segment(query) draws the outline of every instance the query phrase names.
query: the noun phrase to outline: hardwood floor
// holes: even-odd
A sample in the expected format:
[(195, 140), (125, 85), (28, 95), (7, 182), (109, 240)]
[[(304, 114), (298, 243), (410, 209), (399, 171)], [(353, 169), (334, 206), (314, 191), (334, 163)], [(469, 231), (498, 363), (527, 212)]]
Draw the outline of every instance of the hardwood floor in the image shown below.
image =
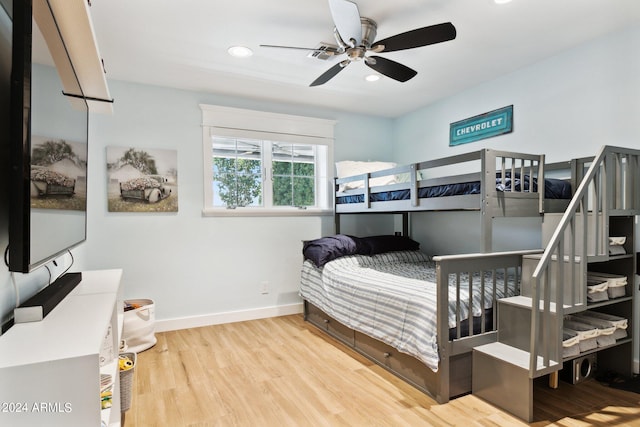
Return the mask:
[[(442, 405), (396, 378), (368, 360), (318, 331), (311, 325), (304, 322), (301, 314), (275, 318), (167, 332), (157, 334), (158, 342), (152, 349), (139, 353), (135, 372), (131, 409), (126, 412), (125, 427), (242, 426), (278, 426), (523, 426), (527, 424), (471, 395), (464, 396)], [(541, 386), (535, 390), (535, 426), (640, 426), (640, 394), (611, 389), (592, 379), (576, 386), (561, 382), (557, 391)]]

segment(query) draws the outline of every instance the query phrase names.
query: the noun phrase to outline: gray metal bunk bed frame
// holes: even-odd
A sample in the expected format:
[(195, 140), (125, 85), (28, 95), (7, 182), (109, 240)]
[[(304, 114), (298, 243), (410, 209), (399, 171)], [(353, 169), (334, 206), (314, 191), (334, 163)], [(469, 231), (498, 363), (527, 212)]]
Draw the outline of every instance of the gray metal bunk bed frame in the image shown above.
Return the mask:
[[(455, 397), (471, 392), (472, 353), (473, 347), (496, 341), (497, 301), (494, 294), (493, 310), (481, 313), (479, 330), (468, 326), (465, 333), (459, 315), (461, 286), (477, 289), (484, 295), (485, 281), (481, 278), (488, 274), (495, 279), (499, 271), (520, 282), (523, 255), (542, 253), (542, 249), (491, 253), (493, 218), (512, 216), (540, 216), (546, 211), (561, 212), (568, 206), (569, 200), (544, 200), (544, 183), (534, 192), (530, 181), (531, 191), (496, 191), (496, 173), (505, 178), (505, 172), (534, 178), (543, 183), (545, 166), (544, 155), (532, 155), (487, 149), (475, 152), (407, 165), (336, 180), (336, 196), (364, 194), (363, 203), (335, 205), (336, 234), (340, 232), (340, 214), (385, 213), (402, 214), (404, 235), (409, 235), (409, 213), (418, 211), (461, 210), (479, 211), (482, 216), (482, 253), (440, 256), (434, 257), (437, 274), (437, 344), (440, 360), (437, 372), (433, 371), (417, 359), (347, 326), (328, 315), (310, 301), (304, 300), (304, 319), (405, 381), (434, 398), (439, 403), (444, 403)], [(480, 181), (481, 190), (479, 194), (419, 199), (417, 191), (419, 187)], [(419, 177), (418, 171), (428, 174), (431, 169), (460, 165), (472, 161), (480, 162), (479, 171), (440, 178)], [(406, 188), (410, 191), (410, 199), (370, 203), (369, 196), (373, 191), (391, 191)], [(372, 178), (409, 173), (408, 182), (376, 187), (369, 186)], [(450, 283), (455, 283), (457, 299), (453, 304), (457, 321), (454, 336), (450, 336), (449, 319), (449, 289)], [(364, 181), (363, 187), (339, 192), (339, 185), (355, 181)], [(568, 169), (574, 177), (574, 162), (558, 162), (551, 169)], [(492, 316), (492, 327), (485, 327), (486, 316)], [(472, 282), (468, 285), (464, 285), (464, 278)]]
[[(553, 200), (544, 198), (545, 155), (535, 155), (489, 149), (483, 149), (478, 151), (432, 160), (395, 167), (390, 169), (336, 179), (335, 184), (335, 220), (336, 232), (340, 233), (340, 215), (347, 214), (378, 213), (392, 213), (403, 214), (404, 234), (408, 234), (408, 217), (411, 212), (464, 210), (469, 211), (477, 211), (481, 216), (481, 252), (492, 252), (493, 219), (500, 217), (538, 217), (545, 212), (563, 212), (570, 200)], [(468, 183), (480, 182), (480, 193), (437, 197), (419, 198), (419, 188)], [(405, 200), (370, 201), (370, 194), (398, 190), (409, 190), (410, 197)], [(528, 185), (499, 191), (496, 187), (496, 183), (505, 185), (507, 177), (518, 175), (528, 180)], [(373, 179), (408, 174), (408, 179), (404, 182), (381, 186), (370, 186)], [(337, 203), (337, 198), (345, 196), (361, 196), (363, 201), (359, 203)], [(363, 182), (362, 186), (341, 191), (342, 187), (355, 182)], [(559, 168), (568, 169), (572, 167), (570, 162), (555, 164)], [(457, 175), (440, 176), (452, 169)], [(459, 170), (476, 170), (476, 172), (459, 174)], [(533, 183), (534, 178), (539, 184), (535, 189)]]

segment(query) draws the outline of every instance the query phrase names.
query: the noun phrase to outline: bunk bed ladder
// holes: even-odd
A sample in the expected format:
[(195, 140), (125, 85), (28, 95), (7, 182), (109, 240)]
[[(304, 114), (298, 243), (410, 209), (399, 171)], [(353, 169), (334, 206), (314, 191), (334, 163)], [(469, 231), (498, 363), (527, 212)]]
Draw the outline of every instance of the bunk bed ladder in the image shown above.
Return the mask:
[(549, 374), (552, 386), (562, 365), (563, 315), (586, 309), (586, 274), (588, 261), (606, 260), (608, 256), (609, 215), (621, 214), (640, 215), (640, 151), (603, 145), (596, 157), (578, 162), (576, 167), (583, 171), (586, 163), (592, 161), (577, 188), (571, 201), (542, 254), (524, 256), (520, 296), (499, 300), (498, 308), (497, 341), (474, 348), (472, 388), (473, 393), (499, 407), (529, 422), (533, 420), (533, 379)]

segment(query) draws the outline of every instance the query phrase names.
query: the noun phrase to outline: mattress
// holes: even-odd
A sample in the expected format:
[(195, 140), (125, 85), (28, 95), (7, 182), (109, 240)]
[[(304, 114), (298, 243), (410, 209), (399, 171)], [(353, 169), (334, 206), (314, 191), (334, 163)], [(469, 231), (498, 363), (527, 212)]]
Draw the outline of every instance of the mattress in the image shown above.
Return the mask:
[[(460, 195), (481, 194), (481, 185), (480, 181), (473, 182), (449, 184), (427, 187), (422, 187), (418, 189), (418, 198), (446, 197)], [(564, 180), (551, 178), (545, 179), (545, 198), (550, 199), (571, 199), (572, 196), (570, 183)], [(403, 189), (401, 190), (375, 192), (370, 194), (370, 201), (373, 202), (399, 200), (406, 200), (410, 199), (410, 189)], [(511, 191), (512, 185), (515, 185), (515, 191), (521, 191), (521, 180), (517, 175), (514, 183), (509, 177), (504, 181), (499, 177), (496, 178), (496, 189), (499, 191)], [(336, 204), (364, 203), (364, 194), (340, 196), (336, 198)], [(525, 176), (524, 184), (525, 192), (529, 191), (529, 178)], [(533, 181), (534, 192), (537, 191), (537, 183), (535, 179)]]
[[(418, 251), (397, 251), (372, 256), (360, 255), (345, 256), (329, 262), (319, 269), (308, 260), (304, 261), (301, 275), (300, 296), (345, 325), (379, 340), (420, 360), (435, 372), (438, 368), (439, 358), (437, 344), (436, 287), (436, 276), (435, 263), (429, 261), (425, 255)], [(468, 283), (461, 283), (459, 320), (468, 320), (469, 316), (478, 317), (492, 308), (493, 294), (493, 282), (487, 274), (484, 299), (474, 279), (473, 295), (469, 296)], [(451, 279), (449, 287), (449, 305), (448, 322), (450, 329), (457, 326), (455, 280)], [(505, 281), (499, 276), (496, 281), (496, 294), (498, 298), (516, 295), (518, 290), (513, 280)]]

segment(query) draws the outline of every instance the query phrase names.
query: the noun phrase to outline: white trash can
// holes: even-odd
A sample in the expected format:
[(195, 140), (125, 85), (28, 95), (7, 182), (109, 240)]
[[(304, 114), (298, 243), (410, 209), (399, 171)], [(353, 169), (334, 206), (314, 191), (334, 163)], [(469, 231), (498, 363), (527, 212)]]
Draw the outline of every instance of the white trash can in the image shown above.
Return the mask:
[[(127, 351), (137, 353), (148, 349), (155, 345), (157, 341), (155, 334), (155, 305), (153, 300), (149, 299), (134, 299), (125, 301), (125, 306), (123, 332), (123, 339), (126, 341)], [(135, 308), (126, 309), (131, 306)]]

